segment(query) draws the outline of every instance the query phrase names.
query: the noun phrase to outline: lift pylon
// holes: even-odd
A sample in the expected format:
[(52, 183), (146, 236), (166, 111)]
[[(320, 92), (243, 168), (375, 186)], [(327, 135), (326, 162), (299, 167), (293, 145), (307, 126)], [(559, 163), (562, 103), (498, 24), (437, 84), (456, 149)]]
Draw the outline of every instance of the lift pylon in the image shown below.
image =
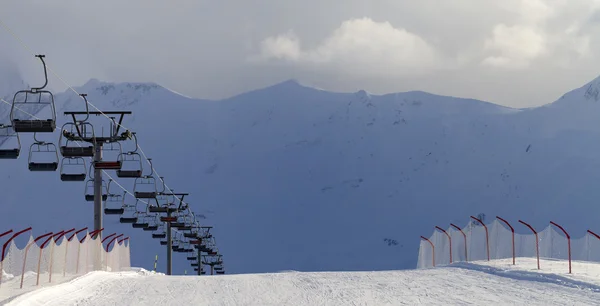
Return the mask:
[[(86, 94), (82, 94), (81, 96), (86, 104), (86, 111), (68, 111), (63, 114), (71, 116), (74, 124), (75, 132), (63, 135), (68, 141), (77, 141), (90, 143), (93, 147), (94, 151), (93, 158), (93, 166), (103, 162), (102, 155), (102, 149), (104, 144), (111, 143), (115, 143), (128, 140), (132, 138), (132, 133), (128, 130), (121, 132), (121, 126), (124, 116), (133, 113), (130, 111), (89, 111)], [(93, 180), (94, 184), (94, 230), (100, 230), (103, 226), (103, 207), (102, 203), (103, 199), (102, 186), (103, 177), (102, 173), (103, 169), (95, 167)], [(110, 131), (107, 135), (95, 133), (94, 135), (86, 134), (84, 130), (77, 123), (85, 122), (91, 115), (100, 116), (118, 116), (118, 121), (113, 117), (110, 118)], [(95, 255), (94, 264), (94, 269), (100, 269), (101, 263), (101, 252)], [(78, 120), (78, 116), (85, 116), (85, 120)]]

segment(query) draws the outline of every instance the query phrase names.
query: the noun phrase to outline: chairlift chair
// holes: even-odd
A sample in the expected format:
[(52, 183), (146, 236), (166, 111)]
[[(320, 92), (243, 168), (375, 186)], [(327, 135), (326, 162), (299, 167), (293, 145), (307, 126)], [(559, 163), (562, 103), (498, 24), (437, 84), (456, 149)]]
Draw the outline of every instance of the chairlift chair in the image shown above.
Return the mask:
[[(52, 133), (56, 128), (56, 112), (55, 108), (54, 97), (51, 92), (44, 89), (48, 83), (48, 79), (46, 65), (44, 61), (44, 55), (34, 55), (41, 60), (44, 69), (45, 83), (40, 87), (32, 87), (31, 89), (18, 91), (14, 95), (10, 113), (10, 117), (13, 129), (16, 133)], [(34, 112), (28, 108), (32, 106), (42, 107), (50, 106), (51, 118), (47, 119), (32, 118), (30, 117), (35, 117), (28, 113)], [(30, 116), (26, 119), (17, 118), (16, 114), (17, 110)], [(23, 110), (22, 108), (27, 108), (27, 110)]]
[(107, 195), (107, 199), (105, 203), (105, 207), (104, 212), (107, 215), (123, 215), (125, 211), (125, 191), (123, 196), (115, 194), (109, 194)]
[(143, 217), (145, 213), (144, 211), (140, 211), (137, 209), (137, 205), (139, 201), (140, 200), (136, 200), (136, 203), (133, 205), (127, 205), (125, 206), (126, 210), (125, 213), (127, 214), (132, 213), (132, 215), (127, 217), (121, 217), (120, 219), (120, 223), (129, 224), (131, 224), (138, 223), (138, 220)]
[(162, 232), (164, 233), (158, 233), (152, 234), (152, 238), (155, 239), (163, 239), (167, 237), (166, 233)]
[(157, 214), (165, 213), (169, 213), (169, 212), (173, 213), (177, 212), (177, 208), (173, 207), (169, 207), (170, 203), (171, 203), (168, 199), (168, 197), (157, 192), (157, 196), (158, 197), (154, 198), (156, 204), (154, 205), (150, 204), (148, 207), (148, 211), (152, 213), (159, 213)]
[[(37, 140), (34, 133), (34, 143), (30, 146), (28, 167), (30, 171), (57, 171), (59, 162), (57, 149), (55, 144), (47, 142)], [(52, 160), (48, 161), (36, 161), (36, 158), (34, 158), (34, 154), (37, 155), (42, 154), (52, 156)]]
[(169, 208), (165, 206), (154, 206), (150, 205), (148, 208), (148, 211), (152, 213), (167, 213), (169, 210)]
[(215, 271), (216, 274), (221, 275), (225, 274), (225, 271)]
[[(85, 161), (82, 157), (63, 157), (60, 168), (60, 175), (61, 181), (85, 181), (87, 174), (87, 169)], [(81, 171), (77, 171), (65, 169), (66, 168), (79, 168)]]
[(132, 224), (136, 223), (138, 219), (137, 216), (132, 216), (134, 217), (120, 217), (120, 218), (119, 222), (125, 224)]
[[(83, 141), (87, 139), (92, 139), (95, 144), (95, 137), (93, 125), (87, 122), (77, 122), (77, 126), (74, 122), (68, 122), (63, 125), (59, 138), (59, 143), (61, 155), (64, 157), (94, 157), (94, 146), (87, 143), (83, 144), (79, 144), (79, 142), (70, 139), (77, 139)], [(77, 145), (68, 145), (72, 143)], [(70, 130), (66, 129), (70, 126)]]
[(136, 133), (132, 133), (136, 146), (134, 151), (132, 151), (125, 153), (120, 153), (117, 158), (121, 162), (122, 166), (127, 164), (127, 167), (132, 166), (130, 169), (123, 169), (117, 170), (117, 176), (123, 178), (138, 178), (142, 177), (143, 173), (143, 168), (142, 159), (139, 153), (137, 153), (137, 140)]
[[(161, 213), (165, 213), (169, 212), (170, 209), (165, 205), (161, 205), (159, 197), (163, 197), (159, 194), (157, 194), (157, 197), (153, 199), (149, 199), (149, 203), (147, 209), (149, 213), (156, 213), (160, 214)], [(154, 200), (155, 204), (150, 203), (151, 200)], [(171, 210), (172, 213), (175, 210)]]
[[(94, 193), (94, 179), (90, 179), (86, 182), (85, 193), (85, 200), (88, 201), (94, 201), (95, 198)], [(105, 182), (106, 181), (102, 180), (102, 190), (103, 188), (102, 197), (102, 201), (106, 201), (108, 197), (108, 187)]]
[(0, 145), (4, 144), (12, 138), (16, 139), (16, 146), (9, 148), (0, 148), (0, 159), (16, 159), (19, 157), (21, 149), (21, 144), (19, 134), (12, 130), (12, 126), (8, 125), (0, 124)]
[(148, 221), (147, 223), (147, 215), (140, 213), (137, 215), (138, 219), (135, 223), (132, 223), (132, 227), (135, 228), (139, 228), (143, 229), (148, 227), (150, 225)]
[(146, 227), (142, 229), (145, 231), (157, 231), (158, 229), (158, 225), (149, 225)]
[(197, 232), (188, 232), (183, 234), (185, 238), (195, 238), (195, 239), (199, 238)]
[(168, 244), (168, 241), (164, 240), (162, 240), (159, 242), (161, 243), (159, 244), (164, 246)]
[(136, 198), (141, 199), (139, 198), (145, 199), (156, 198), (157, 194), (156, 185), (156, 179), (152, 176), (143, 176), (145, 177), (136, 178), (134, 184), (134, 194)]
[(144, 228), (143, 227), (143, 231), (151, 231), (153, 232), (158, 230), (159, 228), (159, 226), (157, 222), (157, 217), (159, 217), (155, 215), (151, 216), (149, 215), (145, 218), (147, 218), (148, 226)]
[(166, 238), (166, 233), (165, 229), (164, 224), (160, 224), (159, 226), (158, 224), (158, 229), (156, 230), (160, 229), (161, 231), (162, 232), (154, 233), (152, 234), (152, 238), (155, 239), (162, 239)]

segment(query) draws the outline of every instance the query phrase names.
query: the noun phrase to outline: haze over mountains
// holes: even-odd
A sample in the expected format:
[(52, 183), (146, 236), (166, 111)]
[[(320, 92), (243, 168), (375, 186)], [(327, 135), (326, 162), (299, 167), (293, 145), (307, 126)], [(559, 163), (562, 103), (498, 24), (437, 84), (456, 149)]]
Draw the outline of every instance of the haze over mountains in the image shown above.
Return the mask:
[[(177, 192), (190, 192), (189, 201), (195, 211), (204, 215), (207, 225), (213, 225), (218, 246), (225, 258), (227, 273), (270, 272), (284, 270), (317, 271), (406, 269), (416, 266), (420, 235), (428, 236), (436, 225), (467, 224), (469, 215), (484, 213), (489, 219), (499, 215), (510, 220), (526, 219), (535, 227), (545, 227), (550, 220), (559, 222), (576, 237), (595, 226), (600, 207), (596, 204), (600, 198), (600, 78), (566, 94), (554, 103), (531, 109), (512, 109), (481, 101), (414, 92), (373, 95), (367, 92), (337, 93), (306, 87), (292, 80), (219, 101), (190, 99), (155, 84), (139, 83), (109, 83), (92, 80), (75, 90), (88, 94), (88, 100), (102, 110), (131, 110), (133, 115), (125, 117), (123, 125), (137, 132), (141, 146), (170, 187)], [(58, 173), (32, 173), (27, 170), (27, 153), (32, 137), (22, 134), (23, 155), (16, 161), (1, 161), (2, 211), (0, 219), (1, 228), (19, 228), (33, 225), (35, 232), (92, 225), (92, 203), (84, 201), (84, 183), (61, 183)], [(164, 258), (164, 249), (149, 234), (118, 223), (116, 217), (105, 216), (105, 227), (111, 232), (122, 232), (131, 237), (132, 265), (151, 269), (155, 253)], [(69, 119), (61, 113), (66, 110), (83, 110), (83, 103), (73, 92), (55, 94), (59, 127)], [(10, 76), (12, 86), (0, 86), (0, 97), (11, 97), (22, 81), (16, 76)], [(176, 255), (175, 272), (182, 275), (184, 269), (191, 270), (183, 255)], [(0, 112), (6, 121), (7, 105), (1, 103)], [(132, 190), (133, 182), (121, 180), (121, 184)], [(58, 141), (57, 133), (46, 139)]]

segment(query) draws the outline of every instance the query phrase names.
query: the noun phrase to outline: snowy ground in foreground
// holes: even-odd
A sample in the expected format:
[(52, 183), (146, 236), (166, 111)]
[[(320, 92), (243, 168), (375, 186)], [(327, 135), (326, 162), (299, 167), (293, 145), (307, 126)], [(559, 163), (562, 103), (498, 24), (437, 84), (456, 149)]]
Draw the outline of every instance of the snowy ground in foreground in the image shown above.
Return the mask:
[(290, 272), (282, 273), (209, 276), (177, 276), (169, 277), (144, 271), (120, 272), (116, 273), (94, 272), (60, 285), (45, 287), (16, 297), (8, 305), (325, 305), (413, 305), (417, 304), (438, 305), (473, 304), (486, 305), (510, 304), (547, 305), (595, 305), (600, 297), (600, 264), (573, 262), (573, 274), (569, 275), (567, 261), (541, 260), (541, 270), (537, 272), (535, 259), (518, 258), (516, 267), (511, 265), (511, 260), (498, 260), (490, 262), (458, 263), (453, 266), (419, 270), (372, 272), (333, 272), (311, 273)]

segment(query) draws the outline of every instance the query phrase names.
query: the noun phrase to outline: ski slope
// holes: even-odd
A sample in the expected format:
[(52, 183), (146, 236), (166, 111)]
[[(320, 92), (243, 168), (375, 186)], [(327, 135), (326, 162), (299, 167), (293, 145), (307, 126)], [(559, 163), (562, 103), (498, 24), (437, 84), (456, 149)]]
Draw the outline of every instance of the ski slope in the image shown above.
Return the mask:
[(8, 305), (220, 305), (455, 305), (468, 304), (491, 305), (507, 304), (550, 305), (595, 305), (600, 295), (600, 265), (592, 263), (573, 262), (573, 275), (567, 275), (567, 263), (563, 261), (542, 260), (542, 272), (536, 271), (535, 259), (519, 258), (516, 266), (512, 266), (509, 260), (499, 260), (490, 262), (460, 263), (450, 266), (430, 269), (395, 271), (361, 272), (293, 272), (212, 276), (167, 276), (142, 270), (116, 273), (93, 272), (64, 284), (40, 289), (14, 298)]

